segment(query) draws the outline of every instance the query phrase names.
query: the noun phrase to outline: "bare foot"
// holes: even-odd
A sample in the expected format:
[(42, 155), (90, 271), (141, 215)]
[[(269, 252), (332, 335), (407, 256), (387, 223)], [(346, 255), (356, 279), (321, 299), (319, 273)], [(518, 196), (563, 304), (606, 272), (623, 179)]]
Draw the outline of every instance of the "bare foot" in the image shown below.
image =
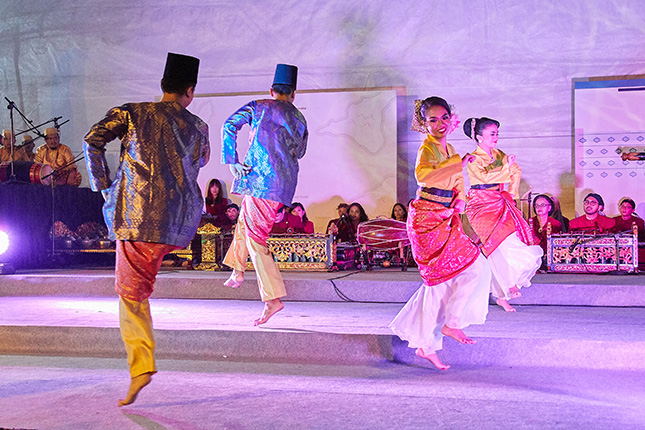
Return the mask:
[(466, 336), (461, 329), (450, 328), (446, 325), (444, 325), (441, 331), (443, 335), (451, 337), (457, 341), (463, 344), (475, 344), (476, 340), (471, 339)]
[(141, 390), (151, 382), (152, 374), (154, 373), (145, 373), (134, 377), (131, 379), (131, 383), (126, 397), (118, 401), (118, 407), (131, 404), (135, 401), (138, 394)]
[(271, 316), (283, 309), (284, 306), (281, 300), (278, 298), (265, 302), (265, 306), (262, 314), (260, 318), (255, 320), (254, 323), (255, 326), (263, 324), (267, 322)]
[(518, 287), (517, 286), (513, 286), (515, 287), (510, 288), (509, 292), (512, 299), (521, 297), (521, 293)]
[(416, 355), (422, 358), (429, 360), (437, 369), (442, 370), (446, 370), (450, 368), (450, 365), (447, 365), (442, 362), (441, 361), (435, 352), (429, 353), (423, 350), (423, 348), (417, 348), (415, 352)]
[(516, 312), (516, 309), (509, 304), (508, 301), (502, 298), (497, 298), (496, 300), (496, 304), (500, 306), (507, 312)]
[(233, 272), (229, 278), (224, 282), (224, 286), (225, 286), (233, 288), (237, 288), (241, 285), (244, 280), (244, 272), (238, 272), (237, 270), (233, 270)]

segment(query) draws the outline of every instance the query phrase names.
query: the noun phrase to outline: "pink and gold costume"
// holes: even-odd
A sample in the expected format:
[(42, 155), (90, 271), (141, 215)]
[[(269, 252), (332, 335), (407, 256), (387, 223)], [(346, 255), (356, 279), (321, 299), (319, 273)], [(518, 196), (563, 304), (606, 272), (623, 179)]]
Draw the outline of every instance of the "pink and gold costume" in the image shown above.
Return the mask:
[[(479, 146), (472, 154), (476, 159), (467, 165), (467, 170), (471, 185), (466, 210), (469, 222), (480, 240), (483, 253), (488, 259), (493, 276), (491, 291), (495, 298), (511, 299), (510, 289), (515, 286), (519, 288), (530, 286), (530, 280), (541, 265), (542, 249), (533, 243), (533, 233), (514, 202), (514, 198), (518, 198), (521, 170), (516, 163), (510, 164), (507, 155), (496, 149), (492, 149), (492, 158)], [(507, 183), (509, 191), (503, 191)]]
[(451, 328), (463, 329), (471, 324), (484, 324), (488, 308), (488, 293), (491, 277), (487, 262), (478, 249), (463, 231), (458, 211), (450, 206), (456, 198), (463, 198), (464, 190), (461, 159), (452, 146), (447, 143), (447, 153), (436, 139), (429, 135), (418, 150), (415, 173), (419, 187), (416, 198), (410, 205), (408, 214), (407, 227), (413, 253), (424, 282), (391, 323), (390, 327), (397, 336), (409, 342), (409, 347), (436, 351), (442, 348), (442, 328), (444, 324)]

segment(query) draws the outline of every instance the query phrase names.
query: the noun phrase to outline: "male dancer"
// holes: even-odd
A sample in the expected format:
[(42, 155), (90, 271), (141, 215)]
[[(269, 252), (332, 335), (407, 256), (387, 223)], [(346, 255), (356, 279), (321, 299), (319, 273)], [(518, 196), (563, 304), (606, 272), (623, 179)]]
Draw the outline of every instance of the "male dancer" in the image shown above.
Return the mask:
[[(308, 133), (305, 118), (293, 104), (295, 96), (297, 77), (297, 67), (278, 63), (270, 93), (273, 99), (252, 101), (238, 110), (224, 123), (222, 131), (222, 164), (228, 164), (235, 178), (231, 192), (243, 195), (239, 217), (232, 243), (223, 262), (234, 270), (224, 285), (235, 288), (242, 284), (247, 258), (250, 254), (257, 276), (261, 298), (265, 305), (262, 315), (255, 321), (255, 325), (265, 324), (271, 316), (284, 307), (280, 298), (285, 296), (286, 292), (280, 272), (266, 246), (266, 242), (280, 206), (290, 206), (295, 192), (299, 167), (297, 161), (305, 155)], [(237, 134), (244, 124), (251, 125), (250, 146), (243, 163), (240, 163), (237, 152)]]
[[(172, 250), (187, 246), (193, 237), (199, 224), (203, 202), (197, 182), (198, 170), (208, 162), (210, 155), (207, 124), (186, 109), (193, 99), (198, 73), (199, 59), (169, 52), (161, 85), (163, 96), (159, 103), (132, 103), (111, 109), (103, 120), (94, 125), (85, 137), (84, 150), (92, 189), (103, 193), (106, 200), (102, 211), (112, 239), (116, 241), (116, 290), (120, 297), (120, 329), (127, 353), (131, 377), (131, 383), (126, 397), (118, 402), (119, 407), (134, 402), (139, 391), (148, 384), (156, 370), (154, 358), (154, 341), (148, 297), (152, 294), (156, 277), (164, 256)], [(105, 153), (105, 145), (116, 138), (121, 140), (121, 163), (111, 183)]]

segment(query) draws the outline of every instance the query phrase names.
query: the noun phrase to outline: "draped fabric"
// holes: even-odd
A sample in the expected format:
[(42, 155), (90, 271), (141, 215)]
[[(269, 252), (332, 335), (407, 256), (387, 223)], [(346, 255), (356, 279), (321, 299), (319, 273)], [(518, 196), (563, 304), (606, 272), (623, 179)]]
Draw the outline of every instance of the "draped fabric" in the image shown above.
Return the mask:
[(415, 199), (410, 205), (408, 214), (407, 229), (414, 257), (425, 285), (432, 286), (446, 281), (454, 277), (464, 270), (474, 262), (480, 252), (464, 232), (459, 215), (453, 208), (448, 208), (438, 203), (420, 199)]
[(248, 196), (241, 201), (240, 215), (237, 223), (243, 222), (247, 235), (260, 245), (265, 246), (274, 223), (279, 208), (281, 203), (265, 199)]
[(517, 232), (521, 241), (527, 245), (533, 245), (533, 235), (528, 223), (524, 220), (511, 195), (507, 191), (483, 190), (470, 189), (468, 196), (469, 200), (466, 209), (466, 213), (473, 229), (478, 236), (482, 244), (482, 251), (487, 258), (510, 234)]
[(138, 302), (142, 302), (148, 298), (153, 292), (157, 274), (160, 268), (164, 256), (170, 252), (179, 248), (176, 246), (156, 243), (123, 241), (120, 240), (116, 242), (116, 253), (115, 290), (121, 297)]

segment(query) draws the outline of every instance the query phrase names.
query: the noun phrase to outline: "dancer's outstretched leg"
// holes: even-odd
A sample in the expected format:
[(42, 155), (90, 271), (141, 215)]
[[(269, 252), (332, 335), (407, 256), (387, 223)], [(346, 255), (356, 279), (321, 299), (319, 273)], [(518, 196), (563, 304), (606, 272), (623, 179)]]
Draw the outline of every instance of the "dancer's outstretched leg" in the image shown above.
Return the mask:
[(132, 378), (131, 381), (128, 392), (125, 398), (118, 401), (118, 405), (119, 407), (131, 404), (135, 401), (138, 394), (141, 390), (151, 382), (151, 379), (154, 372), (149, 372), (137, 376)]
[(511, 306), (507, 300), (502, 298), (497, 298), (496, 300), (496, 304), (500, 306), (507, 312), (516, 312), (516, 310), (515, 308)]
[(446, 325), (444, 325), (441, 331), (443, 335), (448, 336), (463, 344), (469, 345), (478, 343), (477, 341), (466, 336), (464, 332), (460, 329), (451, 328)]
[(224, 282), (224, 286), (230, 287), (233, 288), (237, 288), (243, 283), (244, 279), (244, 273), (245, 272), (234, 269), (232, 273), (228, 279)]
[(260, 318), (256, 319), (254, 323), (255, 326), (263, 324), (267, 322), (270, 318), (272, 316), (284, 308), (282, 301), (278, 298), (265, 302), (264, 310)]
[(426, 351), (422, 348), (417, 348), (415, 351), (416, 355), (422, 358), (429, 360), (437, 369), (442, 370), (446, 370), (450, 368), (450, 365), (444, 364), (439, 358), (435, 351)]

